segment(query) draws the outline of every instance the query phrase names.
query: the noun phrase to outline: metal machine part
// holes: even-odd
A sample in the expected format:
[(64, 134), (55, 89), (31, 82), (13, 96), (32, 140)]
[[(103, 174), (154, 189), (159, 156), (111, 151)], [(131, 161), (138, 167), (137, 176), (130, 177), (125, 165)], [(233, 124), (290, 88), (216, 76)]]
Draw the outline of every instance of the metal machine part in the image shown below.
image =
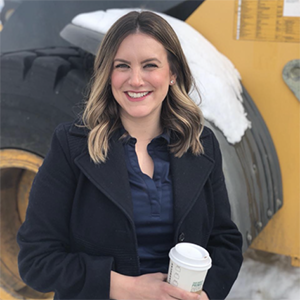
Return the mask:
[(280, 167), (275, 148), (268, 130), (262, 118), (253, 101), (247, 91), (243, 87), (243, 93), (244, 107), (247, 113), (247, 116), (252, 123), (252, 128), (247, 130), (241, 141), (234, 145), (229, 144), (222, 133), (213, 124), (207, 123), (207, 126), (211, 128), (217, 136), (223, 156), (223, 168), (231, 206), (232, 214), (232, 219), (235, 221), (243, 235), (243, 250), (247, 249), (276, 212), (280, 209), (283, 204), (283, 197), (281, 175)]
[(105, 35), (82, 27), (80, 27), (70, 23), (66, 25), (60, 33), (60, 36), (67, 41), (73, 45), (82, 49), (94, 55), (96, 55), (103, 37)]
[(298, 59), (294, 59), (296, 60), (289, 61), (285, 66), (282, 72), (282, 75), (283, 79), (299, 101), (300, 101), (300, 60)]

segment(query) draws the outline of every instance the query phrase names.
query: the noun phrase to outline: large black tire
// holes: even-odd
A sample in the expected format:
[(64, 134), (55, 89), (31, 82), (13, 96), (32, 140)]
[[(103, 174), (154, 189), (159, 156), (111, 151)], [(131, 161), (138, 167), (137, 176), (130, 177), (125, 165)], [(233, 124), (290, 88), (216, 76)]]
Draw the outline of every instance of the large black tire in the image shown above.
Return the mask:
[(54, 48), (31, 51), (10, 53), (1, 56), (1, 142), (0, 157), (1, 203), (0, 211), (1, 227), (0, 292), (0, 299), (40, 299), (52, 296), (34, 291), (23, 283), (19, 276), (17, 262), (17, 257), (19, 249), (16, 240), (17, 231), (24, 220), (30, 188), (36, 172), (48, 150), (55, 127), (62, 122), (72, 120), (76, 117), (80, 110), (87, 91), (87, 84), (91, 75), (91, 69), (94, 57), (74, 48)]
[(88, 56), (84, 56), (76, 48), (55, 48), (49, 49), (36, 50), (31, 52), (21, 52), (6, 54), (1, 57), (1, 121), (2, 125), (1, 132), (1, 148), (13, 148), (24, 149), (44, 157), (49, 147), (52, 134), (55, 127), (61, 122), (73, 120), (78, 113), (86, 91), (86, 87), (90, 76), (90, 64), (85, 62), (93, 59)]

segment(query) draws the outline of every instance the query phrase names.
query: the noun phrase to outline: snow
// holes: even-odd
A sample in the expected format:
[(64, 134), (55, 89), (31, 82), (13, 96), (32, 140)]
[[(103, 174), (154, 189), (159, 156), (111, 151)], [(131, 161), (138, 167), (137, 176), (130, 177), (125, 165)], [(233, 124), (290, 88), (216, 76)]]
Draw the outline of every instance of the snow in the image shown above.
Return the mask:
[[(211, 122), (222, 131), (228, 142), (233, 144), (239, 142), (242, 138), (246, 129), (251, 127), (251, 122), (247, 119), (242, 102), (242, 90), (240, 82), (241, 77), (230, 60), (222, 54), (208, 41), (197, 31), (188, 24), (182, 21), (161, 13), (157, 13), (161, 16), (166, 19), (173, 28), (178, 36), (200, 93), (202, 98), (200, 106), (204, 116), (207, 120)], [(112, 9), (105, 11), (99, 11), (77, 15), (72, 21), (72, 24), (105, 34), (114, 22), (119, 18), (130, 11), (134, 10), (141, 11), (140, 9)], [(191, 92), (191, 98), (198, 104), (200, 100), (196, 92)]]
[(286, 256), (248, 249), (244, 255), (244, 261), (239, 276), (226, 300), (233, 300), (281, 300), (285, 299), (292, 300), (300, 300), (300, 268), (291, 266), (290, 258)]

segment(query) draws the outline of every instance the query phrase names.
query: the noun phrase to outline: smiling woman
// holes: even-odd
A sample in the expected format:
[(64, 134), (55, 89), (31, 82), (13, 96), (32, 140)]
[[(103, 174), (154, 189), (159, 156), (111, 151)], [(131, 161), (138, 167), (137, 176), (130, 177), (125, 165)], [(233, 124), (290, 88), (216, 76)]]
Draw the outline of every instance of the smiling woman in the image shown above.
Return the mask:
[[(170, 25), (162, 18), (151, 12), (131, 12), (118, 20), (110, 29), (103, 40), (95, 61), (90, 94), (81, 119), (74, 122), (61, 124), (55, 131), (50, 150), (33, 182), (26, 219), (18, 233), (18, 242), (20, 246), (19, 269), (23, 280), (31, 287), (42, 292), (55, 291), (55, 299), (175, 299), (190, 300), (225, 299), (238, 274), (242, 260), (242, 238), (230, 215), (230, 208), (222, 168), (222, 159), (218, 143), (212, 131), (203, 125), (204, 121), (200, 110), (189, 96), (194, 81), (177, 37)], [(206, 248), (212, 258), (212, 266), (199, 294), (183, 290), (166, 282), (169, 261), (168, 253), (175, 244), (183, 241), (193, 243)]]
[[(193, 89), (197, 90), (190, 70), (178, 39), (173, 29), (164, 19), (153, 13), (149, 12), (138, 13), (133, 11), (130, 15), (138, 18), (119, 18), (120, 25), (114, 24), (108, 32), (102, 42), (95, 60), (95, 72), (89, 100), (83, 115), (83, 121), (86, 127), (91, 131), (89, 135), (89, 152), (94, 162), (105, 162), (108, 148), (108, 141), (115, 129), (120, 126), (120, 119), (119, 106), (116, 102), (120, 97), (114, 98), (112, 81), (119, 68), (128, 75), (127, 71), (132, 75), (128, 82), (136, 87), (146, 78), (140, 74), (151, 74), (147, 71), (150, 65), (153, 72), (153, 61), (157, 67), (154, 73), (164, 81), (158, 83), (159, 87), (155, 93), (161, 92), (160, 99), (163, 103), (162, 108), (163, 112), (160, 116), (161, 127), (169, 130), (178, 137), (175, 142), (170, 144), (170, 152), (180, 156), (190, 148), (194, 154), (201, 154), (203, 150), (199, 137), (203, 129), (204, 120), (201, 112), (197, 105), (192, 101), (188, 94)], [(133, 70), (129, 63), (137, 64), (139, 58), (138, 65), (144, 62), (143, 68), (144, 72), (140, 73), (135, 65)], [(121, 51), (131, 59), (117, 56)], [(160, 78), (153, 76), (152, 80), (156, 85)], [(147, 60), (155, 58), (149, 65)], [(119, 76), (118, 84), (123, 77)], [(153, 138), (156, 132), (151, 132)], [(139, 127), (133, 124), (134, 129)], [(144, 41), (139, 40), (142, 36)], [(130, 63), (130, 59), (135, 60)], [(139, 54), (138, 58), (134, 56)]]
[(160, 123), (160, 113), (162, 104), (167, 94), (172, 81), (174, 82), (176, 75), (171, 73), (169, 65), (166, 51), (162, 45), (153, 38), (145, 34), (139, 33), (129, 35), (123, 41), (118, 50), (114, 61), (114, 65), (111, 77), (111, 85), (113, 96), (120, 106), (120, 114), (123, 126), (128, 127), (124, 124), (139, 122), (151, 124), (155, 129), (154, 136), (158, 135), (162, 130)]

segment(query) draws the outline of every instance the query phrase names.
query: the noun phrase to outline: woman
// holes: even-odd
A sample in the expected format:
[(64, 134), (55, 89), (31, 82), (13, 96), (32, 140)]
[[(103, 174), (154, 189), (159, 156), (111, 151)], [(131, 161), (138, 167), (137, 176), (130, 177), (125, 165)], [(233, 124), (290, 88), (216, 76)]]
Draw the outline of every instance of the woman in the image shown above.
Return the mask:
[[(56, 129), (50, 150), (33, 183), (26, 220), (18, 232), (18, 242), (20, 246), (19, 265), (21, 277), (31, 287), (43, 292), (55, 291), (55, 299), (210, 299), (225, 299), (238, 274), (242, 260), (241, 248), (242, 238), (230, 217), (230, 208), (223, 176), (221, 156), (217, 140), (209, 129), (204, 127), (201, 113), (188, 94), (194, 82), (176, 34), (165, 20), (151, 12), (131, 12), (120, 19), (113, 25), (104, 38), (96, 58), (90, 96), (81, 120), (75, 123), (63, 123)], [(202, 246), (210, 252), (213, 264), (207, 275), (201, 296), (184, 291), (165, 282), (168, 268), (168, 252), (177, 242), (191, 242)]]

